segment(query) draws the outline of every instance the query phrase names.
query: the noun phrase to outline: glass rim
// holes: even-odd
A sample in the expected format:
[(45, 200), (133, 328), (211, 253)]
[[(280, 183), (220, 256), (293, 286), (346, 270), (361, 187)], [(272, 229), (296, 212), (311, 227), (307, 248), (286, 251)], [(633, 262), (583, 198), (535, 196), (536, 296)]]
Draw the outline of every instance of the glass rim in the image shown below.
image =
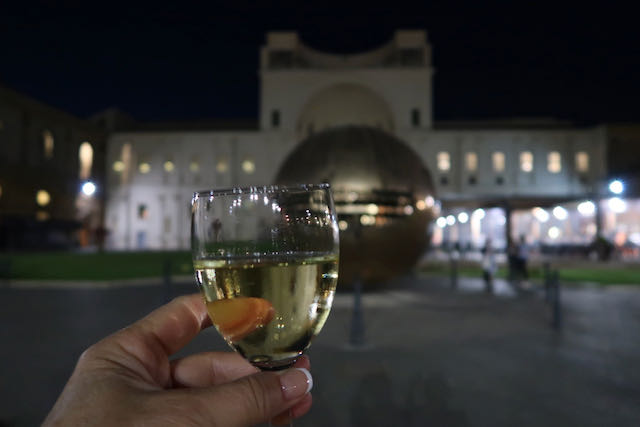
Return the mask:
[(194, 200), (201, 197), (222, 196), (248, 194), (266, 194), (280, 192), (304, 192), (318, 190), (330, 189), (330, 183), (320, 183), (318, 184), (312, 184), (272, 185), (256, 186), (234, 187), (219, 189), (213, 189), (194, 192), (193, 197)]

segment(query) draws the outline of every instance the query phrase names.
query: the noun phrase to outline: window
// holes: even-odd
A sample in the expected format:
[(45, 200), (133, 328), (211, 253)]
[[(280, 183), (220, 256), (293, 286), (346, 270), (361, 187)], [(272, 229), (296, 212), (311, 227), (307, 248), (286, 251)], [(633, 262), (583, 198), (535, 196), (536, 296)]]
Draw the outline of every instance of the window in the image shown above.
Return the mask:
[(521, 171), (529, 173), (530, 172), (532, 172), (533, 168), (533, 155), (530, 151), (520, 152), (520, 167)]
[(549, 152), (547, 160), (547, 168), (550, 173), (558, 173), (560, 172), (562, 168), (561, 161), (561, 157), (560, 153), (556, 151), (551, 151), (553, 152)]
[(163, 167), (164, 171), (168, 173), (172, 173), (175, 169), (175, 165), (171, 159), (169, 158), (164, 162)]
[(43, 133), (43, 150), (45, 159), (50, 159), (53, 157), (54, 147), (54, 138), (52, 133), (48, 130), (44, 130)]
[(494, 172), (503, 172), (505, 169), (505, 156), (503, 152), (497, 151), (492, 154), (492, 163)]
[(248, 174), (252, 174), (255, 170), (255, 164), (253, 160), (249, 159), (245, 159), (242, 163), (242, 168), (244, 172)]
[(273, 128), (278, 128), (280, 125), (280, 111), (276, 109), (271, 111), (271, 124)]
[(217, 172), (222, 173), (226, 172), (228, 169), (228, 161), (225, 159), (221, 159), (217, 161), (216, 168)]
[(411, 122), (413, 127), (419, 127), (420, 125), (420, 110), (416, 108), (413, 108), (411, 112)]
[(93, 148), (89, 142), (83, 142), (79, 148), (79, 155), (80, 169), (79, 173), (80, 179), (89, 179), (91, 175), (92, 164), (93, 160)]
[(138, 218), (143, 220), (148, 218), (148, 210), (146, 205), (144, 204), (139, 204), (138, 207)]
[(466, 170), (470, 172), (474, 172), (477, 171), (478, 161), (477, 153), (473, 152), (467, 152), (465, 155), (465, 164)]
[(589, 168), (589, 154), (583, 151), (580, 151), (575, 154), (575, 166), (577, 171), (581, 173), (584, 173), (588, 172)]
[(42, 189), (37, 191), (36, 196), (36, 202), (38, 205), (43, 207), (46, 206), (50, 203), (51, 199), (50, 194), (45, 190)]
[(440, 171), (449, 171), (451, 167), (450, 158), (450, 156), (448, 152), (439, 152), (437, 155), (437, 169)]

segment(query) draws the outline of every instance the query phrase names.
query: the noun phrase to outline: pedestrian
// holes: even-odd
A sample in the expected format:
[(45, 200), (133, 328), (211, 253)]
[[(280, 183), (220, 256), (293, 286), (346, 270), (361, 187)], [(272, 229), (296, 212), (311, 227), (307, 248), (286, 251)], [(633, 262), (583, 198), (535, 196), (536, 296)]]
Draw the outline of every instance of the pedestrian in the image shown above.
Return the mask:
[(483, 278), (485, 285), (485, 290), (490, 293), (494, 292), (493, 291), (493, 279), (496, 272), (497, 268), (495, 253), (493, 248), (491, 239), (487, 237), (484, 248), (482, 250), (482, 262)]

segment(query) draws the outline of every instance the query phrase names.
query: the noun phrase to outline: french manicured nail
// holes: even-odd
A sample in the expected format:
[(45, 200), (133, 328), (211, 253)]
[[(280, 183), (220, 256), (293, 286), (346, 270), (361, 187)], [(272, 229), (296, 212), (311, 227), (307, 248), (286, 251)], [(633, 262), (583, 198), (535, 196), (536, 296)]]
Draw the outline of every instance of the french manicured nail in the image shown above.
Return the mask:
[(313, 380), (309, 370), (302, 368), (293, 368), (280, 372), (280, 382), (283, 395), (285, 400), (292, 400), (300, 397), (311, 391), (313, 384)]

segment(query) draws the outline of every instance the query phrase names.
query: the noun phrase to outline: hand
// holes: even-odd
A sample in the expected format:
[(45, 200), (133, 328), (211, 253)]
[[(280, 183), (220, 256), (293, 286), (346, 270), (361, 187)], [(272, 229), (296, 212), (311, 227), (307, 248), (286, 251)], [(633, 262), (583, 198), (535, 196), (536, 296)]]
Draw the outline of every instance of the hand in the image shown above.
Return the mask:
[(312, 401), (309, 391), (312, 384), (308, 358), (302, 357), (293, 368), (279, 372), (260, 372), (236, 353), (200, 353), (170, 362), (169, 357), (193, 339), (201, 329), (211, 325), (201, 295), (192, 295), (178, 298), (139, 321), (94, 344), (82, 354), (72, 375), (43, 425), (181, 425), (197, 426), (202, 425), (247, 426), (273, 419), (274, 423), (287, 423), (290, 413), (292, 418), (300, 417), (310, 409)]

